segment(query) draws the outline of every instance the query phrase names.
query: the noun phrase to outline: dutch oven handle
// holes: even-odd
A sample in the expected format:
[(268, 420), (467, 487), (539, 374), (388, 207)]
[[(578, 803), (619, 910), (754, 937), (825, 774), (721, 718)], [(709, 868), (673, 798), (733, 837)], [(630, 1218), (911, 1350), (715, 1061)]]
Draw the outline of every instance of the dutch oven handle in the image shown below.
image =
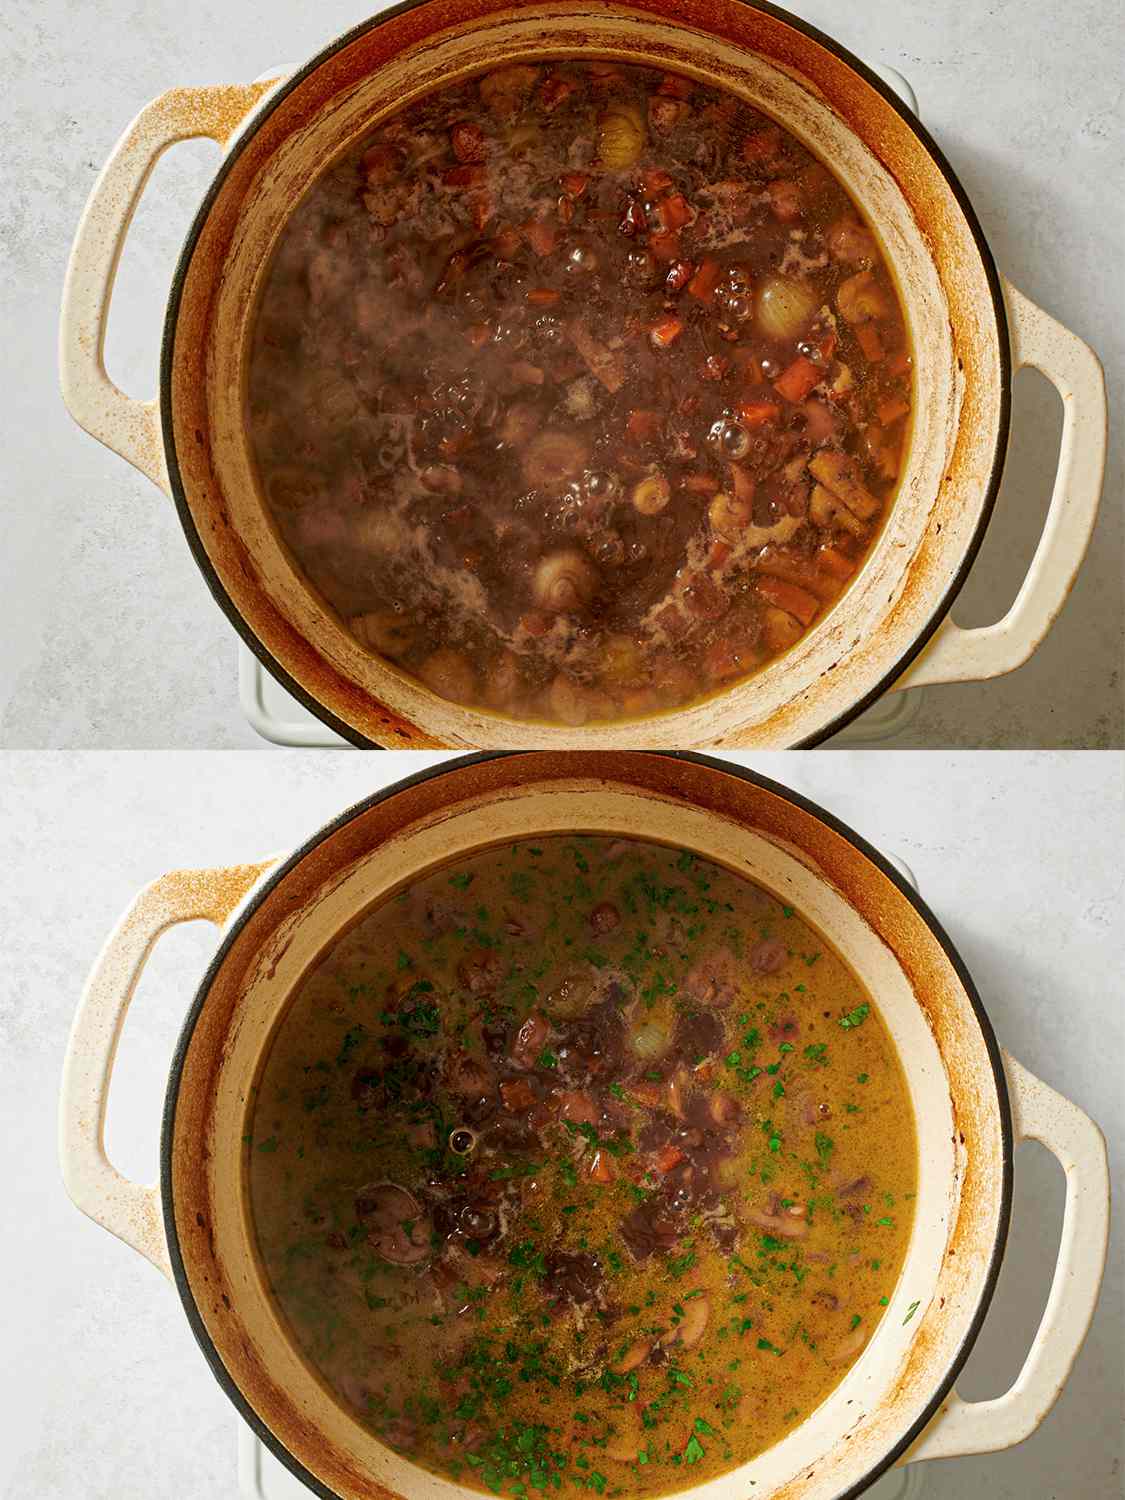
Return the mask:
[(277, 862), (273, 858), (262, 863), (211, 870), (182, 870), (165, 875), (140, 891), (108, 938), (87, 980), (66, 1047), (60, 1100), (59, 1141), (61, 1167), (67, 1192), (78, 1208), (144, 1256), (168, 1278), (172, 1274), (162, 1217), (159, 1187), (135, 1184), (118, 1173), (105, 1154), (104, 1131), (110, 1082), (125, 1017), (142, 972), (159, 936), (173, 925), (194, 920), (208, 920), (222, 927), (259, 878)]
[(109, 377), (104, 362), (105, 335), (115, 276), (128, 229), (151, 172), (165, 149), (182, 140), (207, 137), (225, 147), (250, 112), (277, 79), (252, 84), (171, 89), (145, 107), (122, 135), (92, 188), (78, 227), (66, 274), (60, 319), (59, 352), (62, 393), (69, 412), (86, 431), (136, 467), (162, 489), (170, 494), (157, 399), (139, 400), (126, 395)]
[(1101, 1284), (1107, 1251), (1110, 1187), (1105, 1141), (1096, 1124), (1079, 1108), (1039, 1080), (1005, 1052), (1004, 1063), (1011, 1097), (1015, 1140), (1037, 1139), (1053, 1153), (1065, 1172), (1066, 1192), (1060, 1247), (1045, 1310), (1020, 1373), (1008, 1392), (995, 1399), (968, 1403), (951, 1391), (940, 1411), (907, 1455), (904, 1462), (998, 1451), (1021, 1442), (1036, 1430), (1060, 1394), (1091, 1323)]
[(1014, 368), (1034, 366), (1053, 383), (1063, 403), (1063, 426), (1058, 465), (1044, 528), (1029, 568), (1011, 609), (998, 623), (964, 630), (947, 617), (922, 655), (895, 681), (894, 690), (944, 683), (990, 680), (1025, 664), (1044, 639), (1064, 605), (1081, 566), (1096, 521), (1105, 464), (1107, 441), (1107, 410), (1104, 374), (1094, 351), (1005, 280), (1003, 286), (1009, 320)]

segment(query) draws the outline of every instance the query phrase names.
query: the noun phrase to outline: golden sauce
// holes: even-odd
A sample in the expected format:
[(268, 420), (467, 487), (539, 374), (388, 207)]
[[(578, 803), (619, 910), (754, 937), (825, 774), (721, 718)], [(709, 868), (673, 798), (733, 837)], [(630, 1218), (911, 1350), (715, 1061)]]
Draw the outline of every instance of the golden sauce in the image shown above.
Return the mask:
[(422, 1465), (473, 1486), (513, 1494), (578, 1487), (600, 1494), (656, 1495), (703, 1481), (751, 1460), (811, 1413), (861, 1353), (894, 1289), (910, 1234), (916, 1174), (914, 1125), (903, 1074), (876, 1007), (846, 965), (799, 916), (747, 881), (682, 850), (601, 836), (573, 836), (502, 846), (442, 868), (369, 913), (307, 974), (280, 1025), (260, 1078), (250, 1144), (250, 1192), (258, 1242), (278, 1302), (308, 1360), (375, 1435)]

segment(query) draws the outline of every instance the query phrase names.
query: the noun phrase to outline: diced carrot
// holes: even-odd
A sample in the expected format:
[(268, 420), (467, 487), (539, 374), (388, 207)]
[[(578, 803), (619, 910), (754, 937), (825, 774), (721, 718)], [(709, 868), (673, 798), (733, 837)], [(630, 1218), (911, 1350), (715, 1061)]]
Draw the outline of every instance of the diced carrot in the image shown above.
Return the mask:
[(535, 1096), (527, 1079), (520, 1078), (503, 1081), (500, 1086), (501, 1099), (506, 1110), (514, 1112), (530, 1108), (535, 1102)]
[(777, 126), (769, 126), (753, 132), (744, 138), (742, 145), (742, 155), (744, 160), (751, 163), (769, 161), (778, 154), (780, 146), (780, 132)]
[(659, 95), (684, 100), (689, 99), (694, 89), (693, 81), (683, 76), (665, 73), (657, 89)]
[(526, 299), (529, 304), (546, 306), (553, 304), (559, 300), (560, 294), (557, 290), (549, 288), (532, 288), (526, 294)]
[(658, 231), (650, 234), (648, 245), (650, 252), (657, 261), (670, 262), (681, 258), (680, 236), (674, 232)]
[(902, 349), (892, 356), (886, 366), (887, 373), (892, 376), (898, 377), (906, 374), (911, 370), (913, 362), (912, 357), (906, 349)]
[(721, 268), (720, 262), (715, 257), (706, 257), (701, 263), (688, 285), (688, 293), (700, 301), (709, 304), (713, 302), (716, 287), (719, 279)]
[(649, 169), (642, 172), (641, 179), (646, 192), (653, 194), (657, 194), (673, 186), (673, 180), (667, 172), (661, 169)]
[(732, 554), (732, 548), (729, 543), (717, 539), (712, 544), (708, 554), (707, 565), (712, 568), (717, 569), (722, 567)]
[(661, 417), (657, 410), (635, 409), (630, 412), (626, 425), (626, 435), (633, 442), (642, 443), (652, 441), (659, 437), (661, 429)]
[(573, 220), (575, 209), (574, 200), (564, 195), (558, 198), (556, 209), (559, 220), (564, 224), (568, 224)]
[(888, 426), (892, 423), (908, 413), (910, 409), (909, 403), (902, 396), (888, 396), (879, 402), (876, 409), (880, 423), (884, 426)]
[(793, 615), (805, 626), (810, 625), (820, 608), (820, 601), (810, 592), (784, 580), (767, 575), (760, 575), (757, 579), (757, 590), (771, 603)]
[(709, 683), (722, 682), (745, 673), (747, 665), (745, 658), (727, 640), (716, 640), (709, 645), (704, 654), (702, 665), (704, 673)]
[(459, 163), (478, 163), (484, 161), (485, 145), (483, 134), (479, 125), (469, 121), (461, 121), (453, 125), (450, 130), (451, 147)]
[(691, 493), (707, 495), (715, 495), (719, 489), (719, 481), (711, 475), (703, 474), (689, 474), (681, 482), (681, 488)]
[(877, 363), (883, 359), (885, 353), (877, 325), (870, 321), (854, 326), (853, 331), (863, 353), (870, 363)]
[(670, 1171), (685, 1159), (684, 1154), (678, 1147), (669, 1144), (661, 1149), (654, 1162), (655, 1169), (664, 1174)]
[(816, 349), (821, 362), (826, 362), (832, 357), (838, 342), (838, 337), (834, 329), (829, 327), (822, 333), (817, 342)]
[(553, 251), (556, 241), (556, 228), (544, 219), (531, 219), (520, 227), (532, 251), (539, 257), (544, 257)]
[(804, 400), (824, 377), (823, 369), (803, 355), (799, 355), (774, 383), (774, 389), (786, 400), (796, 404)]
[(682, 193), (677, 192), (669, 195), (659, 201), (657, 208), (657, 215), (662, 229), (669, 231), (677, 231), (691, 222), (692, 210)]
[(646, 1107), (654, 1109), (663, 1105), (666, 1090), (664, 1085), (650, 1081), (639, 1081), (629, 1085), (629, 1092), (635, 1100)]
[(684, 325), (680, 319), (673, 317), (665, 317), (651, 327), (650, 334), (650, 340), (656, 348), (667, 348), (678, 338), (683, 331)]
[(775, 403), (764, 401), (741, 402), (737, 408), (740, 421), (748, 427), (757, 427), (776, 421), (780, 415), (780, 407)]
[(778, 178), (767, 184), (767, 193), (770, 199), (771, 211), (778, 220), (784, 223), (795, 222), (801, 214), (800, 188), (796, 182), (787, 178)]
[(446, 170), (441, 177), (444, 185), (452, 187), (470, 187), (483, 185), (487, 178), (487, 170), (483, 165), (476, 163), (466, 163)]
[(466, 336), (473, 347), (480, 348), (491, 339), (491, 327), (486, 324), (473, 324), (467, 329)]
[(491, 242), (493, 251), (499, 260), (510, 261), (518, 254), (522, 241), (521, 233), (509, 223), (500, 227), (493, 236)]
[(592, 1181), (605, 1185), (612, 1183), (614, 1179), (614, 1173), (608, 1152), (599, 1150), (594, 1153), (589, 1170), (589, 1175)]
[(585, 173), (567, 173), (560, 178), (560, 184), (563, 190), (569, 197), (578, 198), (584, 194), (589, 182), (589, 175)]
[(822, 571), (839, 580), (845, 580), (852, 576), (855, 570), (855, 563), (843, 553), (834, 547), (826, 545), (819, 548), (817, 554), (818, 565)]
[(690, 261), (680, 260), (672, 263), (665, 278), (665, 287), (670, 292), (678, 292), (684, 288), (692, 278), (694, 268)]

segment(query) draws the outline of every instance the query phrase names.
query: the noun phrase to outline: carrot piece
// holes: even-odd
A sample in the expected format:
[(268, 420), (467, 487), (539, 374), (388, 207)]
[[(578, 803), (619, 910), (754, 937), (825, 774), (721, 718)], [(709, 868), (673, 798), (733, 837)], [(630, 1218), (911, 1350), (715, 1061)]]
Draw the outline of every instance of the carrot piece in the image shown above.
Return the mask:
[(731, 556), (733, 548), (727, 542), (717, 539), (712, 544), (708, 554), (707, 565), (712, 568), (721, 568)]
[(760, 575), (757, 580), (758, 591), (771, 603), (793, 615), (806, 627), (811, 624), (820, 608), (820, 601), (810, 592), (784, 580), (767, 575)]
[(661, 418), (658, 410), (634, 409), (629, 414), (626, 425), (626, 435), (632, 441), (640, 443), (656, 440), (661, 430)]
[(686, 226), (691, 221), (692, 211), (683, 194), (678, 192), (669, 195), (661, 200), (657, 206), (657, 213), (662, 229), (669, 231), (676, 231)]
[(777, 155), (780, 147), (780, 132), (777, 126), (769, 126), (753, 132), (746, 137), (742, 144), (742, 156), (746, 162), (762, 162), (769, 161)]
[(856, 325), (853, 329), (854, 334), (866, 359), (871, 363), (877, 363), (883, 359), (885, 353), (878, 329), (874, 322), (867, 322)]
[(780, 415), (780, 407), (775, 403), (763, 401), (752, 401), (739, 404), (737, 408), (740, 420), (745, 425), (751, 427), (757, 427), (776, 421)]
[(641, 178), (645, 191), (650, 194), (655, 194), (663, 191), (673, 186), (673, 180), (667, 172), (661, 169), (649, 169), (642, 172)]
[(683, 331), (684, 325), (680, 319), (672, 317), (665, 317), (651, 327), (650, 334), (650, 339), (653, 345), (658, 348), (667, 348), (678, 338)]
[(878, 403), (876, 410), (881, 425), (887, 426), (909, 412), (910, 408), (909, 404), (903, 397), (892, 395), (885, 398)]
[(567, 173), (560, 178), (560, 183), (564, 192), (570, 197), (575, 198), (581, 197), (585, 192), (589, 182), (589, 175), (584, 173)]
[(774, 389), (786, 400), (796, 404), (804, 400), (824, 377), (824, 371), (805, 356), (799, 355), (774, 383)]
[(532, 288), (526, 294), (526, 301), (531, 304), (544, 306), (551, 305), (558, 301), (561, 294), (556, 290), (549, 288)]
[(677, 232), (657, 231), (649, 236), (648, 248), (653, 256), (657, 261), (671, 262), (681, 258), (680, 238)]
[(662, 1149), (655, 1159), (654, 1165), (657, 1170), (664, 1174), (670, 1171), (685, 1159), (684, 1154), (681, 1150), (673, 1145), (669, 1144)]
[(706, 257), (702, 262), (687, 286), (687, 292), (698, 300), (707, 304), (712, 304), (721, 269), (720, 262), (715, 257)]
[(540, 257), (550, 254), (556, 244), (556, 231), (553, 225), (542, 219), (531, 219), (521, 226), (528, 243), (535, 254)]
[(845, 580), (851, 577), (855, 571), (855, 562), (836, 548), (828, 545), (824, 545), (818, 549), (817, 556), (818, 567), (824, 572), (839, 580)]
[(691, 493), (707, 495), (713, 495), (717, 493), (720, 487), (718, 479), (708, 474), (697, 473), (688, 475), (681, 481), (681, 488)]
[(629, 1086), (629, 1092), (636, 1101), (649, 1108), (654, 1109), (662, 1106), (665, 1096), (666, 1086), (651, 1081), (640, 1081)]
[(892, 376), (901, 376), (906, 374), (911, 370), (913, 362), (908, 350), (902, 349), (895, 354), (889, 361), (886, 367), (887, 373)]
[(444, 185), (454, 187), (469, 187), (482, 185), (487, 179), (487, 169), (479, 163), (466, 163), (446, 170), (441, 177)]
[(608, 1153), (599, 1150), (595, 1152), (590, 1165), (589, 1176), (594, 1182), (605, 1185), (612, 1183), (614, 1179), (614, 1173)]
[(498, 259), (505, 261), (509, 261), (515, 258), (519, 251), (522, 242), (520, 232), (508, 223), (500, 227), (492, 237), (491, 246)]
[(500, 1092), (503, 1104), (505, 1109), (513, 1112), (531, 1108), (535, 1101), (535, 1096), (527, 1080), (521, 1079), (507, 1080), (500, 1085)]

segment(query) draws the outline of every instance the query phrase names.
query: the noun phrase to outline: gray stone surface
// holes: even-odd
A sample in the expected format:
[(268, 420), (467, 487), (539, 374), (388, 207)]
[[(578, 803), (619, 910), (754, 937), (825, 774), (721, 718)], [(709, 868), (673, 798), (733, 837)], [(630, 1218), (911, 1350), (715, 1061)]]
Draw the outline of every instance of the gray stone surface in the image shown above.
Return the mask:
[[(149, 483), (74, 427), (60, 404), (55, 367), (57, 303), (69, 246), (82, 203), (116, 137), (144, 102), (171, 85), (246, 80), (279, 61), (301, 59), (368, 12), (357, 0), (280, 0), (266, 8), (239, 0), (146, 0), (146, 4), (6, 0), (6, 86), (0, 112), (6, 186), (0, 258), (0, 315), (5, 329), (7, 436), (0, 459), (5, 493), (5, 543), (0, 554), (0, 745), (246, 747), (258, 742), (238, 713), (234, 638), (192, 563), (171, 508)], [(1122, 143), (1117, 108), (1123, 13), (1111, 0), (1018, 0), (967, 7), (948, 0), (875, 0), (862, 7), (803, 0), (793, 8), (866, 57), (896, 66), (914, 81), (928, 123), (965, 180), (1001, 266), (1021, 288), (1099, 348), (1118, 387), (1122, 369), (1121, 297)], [(902, 744), (1098, 746), (1123, 744), (1121, 463), (1118, 443), (1092, 558), (1061, 620), (1032, 664), (1003, 682), (930, 691)], [(174, 256), (217, 153), (207, 142), (176, 147), (158, 167), (129, 240), (109, 338), (109, 368), (127, 389), (151, 393), (163, 304)], [(1019, 379), (1009, 468), (995, 522), (957, 614), (963, 624), (997, 618), (1018, 587), (1044, 512), (1059, 425), (1055, 396), (1036, 375)]]
[[(0, 1179), (5, 1184), (0, 1279), (4, 1356), (0, 1363), (0, 1498), (25, 1500), (234, 1500), (237, 1418), (204, 1366), (172, 1289), (135, 1254), (78, 1214), (64, 1196), (55, 1155), (54, 1118), (64, 1042), (83, 979), (108, 930), (139, 887), (169, 868), (239, 862), (296, 844), (346, 805), (435, 757), (281, 754), (8, 753), (0, 758), (5, 857), (0, 869), (0, 1053), (5, 1063), (0, 1105)], [(964, 954), (1004, 1047), (1102, 1123), (1119, 1173), (1125, 1136), (1122, 1102), (1122, 760), (1116, 755), (861, 754), (755, 756), (755, 767), (809, 795), (914, 868), (922, 890)], [(1118, 1222), (1098, 1318), (1059, 1404), (1029, 1442), (1005, 1454), (922, 1465), (919, 1500), (1107, 1500), (1121, 1491), (1123, 1230)], [(195, 924), (164, 936), (142, 980), (125, 1032), (109, 1115), (109, 1147), (116, 1165), (138, 1181), (155, 1178), (162, 1086), (177, 1028), (215, 942), (213, 929)], [(997, 1299), (959, 1387), (969, 1399), (1000, 1394), (1015, 1376), (1042, 1307), (1061, 1222), (1061, 1174), (1041, 1150), (1025, 1148), (1017, 1159), (1014, 1225)]]

